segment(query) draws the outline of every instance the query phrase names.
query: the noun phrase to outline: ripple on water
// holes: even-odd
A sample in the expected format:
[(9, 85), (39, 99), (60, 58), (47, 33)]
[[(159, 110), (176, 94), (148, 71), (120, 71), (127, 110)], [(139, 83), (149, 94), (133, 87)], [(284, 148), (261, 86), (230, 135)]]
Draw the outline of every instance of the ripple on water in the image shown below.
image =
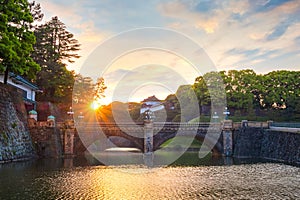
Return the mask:
[(46, 172), (38, 178), (27, 188), (29, 193), (36, 199), (288, 199), (300, 199), (300, 168), (281, 164), (251, 164), (249, 165), (184, 167), (170, 167), (149, 169), (141, 166), (131, 166), (109, 167), (100, 166), (94, 167), (81, 167), (65, 170)]

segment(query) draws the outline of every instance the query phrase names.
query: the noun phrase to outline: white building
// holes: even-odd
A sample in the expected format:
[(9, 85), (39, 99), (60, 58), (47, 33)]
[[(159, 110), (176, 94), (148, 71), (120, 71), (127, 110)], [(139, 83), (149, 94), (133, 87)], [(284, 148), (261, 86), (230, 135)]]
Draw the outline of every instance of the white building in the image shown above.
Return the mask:
[(152, 96), (147, 98), (142, 101), (142, 105), (140, 110), (140, 114), (142, 114), (147, 110), (149, 110), (153, 112), (164, 109), (164, 105), (160, 102), (160, 100), (155, 97), (155, 95)]
[[(10, 85), (14, 86), (17, 90), (23, 97), (23, 98), (27, 111), (34, 109), (35, 109), (36, 103), (35, 99), (36, 93), (39, 89), (38, 87), (29, 81), (18, 75), (12, 74), (14, 73), (9, 73), (8, 79), (7, 82)], [(0, 74), (0, 82), (4, 83), (4, 74)]]

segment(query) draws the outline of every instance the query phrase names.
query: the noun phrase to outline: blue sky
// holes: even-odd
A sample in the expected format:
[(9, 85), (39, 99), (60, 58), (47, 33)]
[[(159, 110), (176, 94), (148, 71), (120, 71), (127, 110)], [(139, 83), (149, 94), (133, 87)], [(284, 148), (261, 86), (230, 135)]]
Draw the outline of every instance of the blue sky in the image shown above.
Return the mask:
[[(186, 35), (202, 47), (215, 66), (217, 70), (244, 69), (248, 68), (254, 70), (258, 73), (266, 73), (271, 71), (284, 69), (291, 70), (300, 70), (300, 0), (294, 0), (289, 1), (275, 0), (231, 0), (227, 1), (195, 0), (130, 0), (126, 1), (118, 0), (38, 0), (45, 15), (44, 20), (47, 21), (57, 15), (66, 25), (68, 29), (72, 32), (82, 45), (81, 56), (83, 56), (67, 68), (79, 71), (92, 51), (107, 39), (121, 32), (137, 28), (150, 27), (157, 27), (170, 29)], [(130, 69), (130, 61), (126, 60), (118, 62), (120, 68), (116, 67), (108, 73), (120, 73)], [(166, 65), (174, 65), (174, 57), (162, 62)], [(146, 62), (144, 57), (138, 56), (141, 65)], [(187, 82), (192, 83), (195, 77), (191, 76)], [(115, 84), (113, 79), (109, 81), (111, 85)], [(162, 60), (168, 56), (163, 55)], [(113, 75), (107, 74), (107, 78)]]

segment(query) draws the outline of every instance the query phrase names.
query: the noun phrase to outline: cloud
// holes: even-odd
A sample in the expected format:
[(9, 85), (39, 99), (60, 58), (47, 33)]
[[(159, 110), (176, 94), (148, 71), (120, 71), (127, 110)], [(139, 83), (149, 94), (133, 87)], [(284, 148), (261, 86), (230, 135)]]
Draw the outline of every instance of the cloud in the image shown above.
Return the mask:
[[(258, 0), (256, 1), (210, 1), (212, 4), (207, 4), (207, 1), (197, 1), (197, 3), (189, 1), (179, 1), (164, 3), (160, 4), (159, 9), (162, 15), (174, 20), (169, 23), (170, 27), (183, 32), (191, 36), (201, 43), (200, 43), (219, 69), (225, 69), (237, 65), (248, 66), (257, 70), (264, 62), (268, 62), (289, 52), (294, 52), (296, 57), (300, 46), (296, 46), (295, 39), (299, 34), (299, 11), (300, 1), (280, 1)], [(203, 29), (203, 33), (198, 31)]]
[(211, 17), (209, 18), (203, 14), (193, 11), (189, 10), (188, 6), (182, 2), (177, 1), (175, 2), (171, 2), (159, 4), (158, 7), (159, 12), (164, 16), (172, 18), (178, 19), (182, 22), (186, 22), (191, 23), (194, 27), (198, 29), (202, 29), (207, 33), (213, 33), (218, 26), (218, 23), (215, 18)]
[(277, 39), (284, 34), (290, 25), (290, 23), (289, 23), (285, 21), (281, 23), (276, 26), (274, 30), (273, 30), (271, 34), (270, 34), (265, 38), (268, 40), (273, 40)]
[(229, 50), (225, 53), (230, 55), (234, 55), (236, 54), (249, 56), (250, 55), (257, 55), (260, 51), (260, 50), (256, 48), (257, 49), (249, 49), (251, 50), (245, 49), (240, 49), (234, 48)]
[(42, 9), (45, 14), (43, 21), (48, 21), (54, 16), (58, 16), (61, 21), (66, 24), (68, 30), (74, 34), (74, 38), (78, 40), (81, 45), (80, 50), (78, 53), (81, 57), (75, 61), (75, 63), (68, 63), (68, 69), (73, 70), (79, 72), (81, 67), (88, 56), (96, 47), (98, 45), (110, 34), (109, 31), (100, 31), (98, 27), (96, 27), (94, 21), (85, 17), (85, 15), (80, 14), (86, 10), (82, 10), (82, 4), (78, 1), (67, 2), (67, 1), (41, 1), (41, 5)]
[[(129, 3), (125, 1), (107, 0), (103, 1), (91, 0), (79, 0), (75, 1), (59, 0), (41, 0), (42, 9), (46, 11), (45, 20), (49, 20), (51, 16), (57, 15), (66, 24), (68, 29), (72, 32), (82, 45), (80, 54), (82, 57), (69, 67), (73, 69), (79, 69), (86, 59), (97, 46), (111, 36), (134, 28), (153, 27), (171, 28), (186, 35), (191, 38), (203, 48), (219, 70), (250, 68), (260, 72), (266, 72), (275, 69), (280, 69), (279, 65), (286, 69), (300, 69), (295, 64), (300, 62), (300, 0), (285, 1), (281, 0), (226, 0), (222, 1), (214, 0), (170, 0), (164, 1), (156, 0), (146, 1), (134, 0)], [(189, 64), (184, 59), (166, 52), (156, 51), (140, 51), (127, 54), (117, 60), (109, 66), (109, 70), (105, 72), (107, 84), (111, 88), (115, 87), (120, 77), (127, 76), (128, 85), (135, 84), (136, 77), (150, 76), (155, 82), (164, 79), (169, 81), (175, 78), (165, 71), (152, 68), (148, 69), (147, 73), (136, 72), (132, 75), (134, 68), (152, 64), (166, 66), (174, 70), (186, 78), (187, 82), (191, 83), (198, 74), (190, 68)], [(126, 40), (120, 42), (119, 48), (105, 50), (103, 54), (110, 52), (114, 53), (136, 41)], [(94, 66), (89, 66), (91, 75), (96, 76), (97, 69), (92, 68), (99, 66), (100, 60), (107, 59), (98, 55), (93, 62)], [(144, 35), (132, 38), (143, 44), (150, 36)], [(174, 53), (177, 47), (184, 49), (189, 48), (175, 39)], [(206, 64), (202, 64), (203, 68), (209, 68)]]

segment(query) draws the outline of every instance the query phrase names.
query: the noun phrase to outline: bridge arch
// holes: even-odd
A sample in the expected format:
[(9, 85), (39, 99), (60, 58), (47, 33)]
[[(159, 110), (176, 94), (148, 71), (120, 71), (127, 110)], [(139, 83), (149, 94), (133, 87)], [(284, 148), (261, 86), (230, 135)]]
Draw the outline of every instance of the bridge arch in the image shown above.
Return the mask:
[[(164, 134), (166, 133), (160, 133), (154, 136), (154, 151), (159, 149), (162, 144), (171, 139), (176, 137), (177, 136), (176, 132), (172, 133)], [(207, 137), (205, 141), (206, 145), (209, 146), (213, 146), (212, 150), (213, 155), (221, 155), (223, 151), (222, 144), (218, 141), (216, 144), (214, 139)], [(196, 134), (196, 136), (181, 135), (184, 137), (192, 137), (197, 140), (203, 143), (206, 135), (204, 132), (203, 132)]]
[[(154, 134), (153, 139), (153, 151), (158, 150), (162, 144), (168, 140), (177, 136), (192, 137), (199, 141), (204, 142), (210, 147), (213, 146), (212, 150), (213, 154), (223, 154), (223, 147), (222, 140), (220, 138), (216, 144), (215, 138), (209, 138), (209, 134), (207, 134), (208, 128), (207, 126), (202, 126), (186, 124), (179, 126), (181, 124), (166, 124), (168, 125), (153, 124), (155, 125), (153, 129), (154, 131), (160, 131)], [(141, 126), (136, 127), (132, 127), (132, 124), (123, 124), (119, 125), (111, 124), (107, 124), (100, 126), (107, 139), (112, 136), (117, 137), (121, 137), (127, 140), (131, 141), (134, 146), (144, 152), (144, 128)], [(80, 127), (75, 128), (82, 128), (81, 131), (87, 136), (85, 144), (91, 143), (97, 139), (99, 139), (99, 134), (96, 133), (99, 131), (99, 125), (95, 124), (87, 125)], [(216, 128), (215, 131), (216, 133), (223, 130)], [(195, 131), (198, 133), (195, 136)], [(132, 133), (132, 135), (127, 133)]]

